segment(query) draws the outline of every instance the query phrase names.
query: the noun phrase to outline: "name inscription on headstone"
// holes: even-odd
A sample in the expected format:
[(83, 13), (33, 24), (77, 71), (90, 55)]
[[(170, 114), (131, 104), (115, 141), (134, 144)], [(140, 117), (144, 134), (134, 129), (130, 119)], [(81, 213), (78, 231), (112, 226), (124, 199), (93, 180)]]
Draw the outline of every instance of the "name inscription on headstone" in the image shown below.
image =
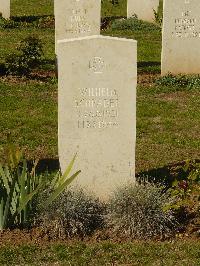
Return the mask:
[(91, 31), (91, 25), (87, 19), (87, 9), (72, 9), (70, 19), (70, 24), (67, 16), (66, 23), (66, 32), (70, 33), (79, 34), (86, 33), (90, 33)]
[[(172, 32), (172, 36), (176, 38), (195, 38), (200, 37), (200, 29), (198, 24), (197, 23), (197, 18), (195, 17), (194, 16), (192, 11), (190, 10), (185, 10), (187, 11), (182, 11), (180, 16), (174, 19), (174, 31)], [(186, 5), (190, 3), (189, 1), (185, 1), (185, 3)]]
[(162, 51), (161, 70), (162, 75), (165, 75), (169, 73), (174, 74), (200, 74), (200, 52), (199, 48), (200, 34), (200, 0), (164, 0), (163, 17)]
[[(55, 25), (55, 35), (56, 47), (58, 42), (56, 41), (66, 39), (76, 38), (100, 34), (100, 25), (101, 17), (100, 19), (101, 11), (101, 0), (54, 0)], [(57, 49), (55, 46), (55, 50)]]
[(77, 110), (77, 117), (78, 119), (77, 124), (78, 128), (95, 128), (118, 127), (119, 125), (118, 117), (119, 113), (119, 103), (118, 94), (116, 89), (104, 88), (78, 88), (78, 96), (75, 100), (75, 106)]

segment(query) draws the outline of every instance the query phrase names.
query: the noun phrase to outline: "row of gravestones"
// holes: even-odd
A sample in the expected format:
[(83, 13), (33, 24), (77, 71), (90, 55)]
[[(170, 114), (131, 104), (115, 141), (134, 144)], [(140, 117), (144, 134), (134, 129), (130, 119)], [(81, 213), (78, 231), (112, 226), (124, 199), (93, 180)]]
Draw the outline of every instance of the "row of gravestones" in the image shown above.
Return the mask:
[[(153, 10), (157, 10), (159, 4), (159, 0), (127, 0), (127, 17), (130, 17), (135, 14), (141, 19), (149, 21), (153, 21), (154, 19), (154, 14)], [(10, 0), (0, 0), (0, 13), (2, 13), (2, 16), (7, 19), (8, 18), (10, 17)], [(68, 1), (69, 6), (73, 4), (73, 1)], [(63, 2), (61, 5), (65, 4), (64, 5), (64, 9), (65, 9), (66, 3), (64, 3), (64, 1), (61, 2)], [(76, 0), (74, 1), (80, 2), (80, 0)]]
[[(199, 9), (200, 7), (199, 0), (164, 0), (163, 9), (164, 10), (163, 23), (161, 69), (162, 76), (169, 73), (176, 74), (182, 73), (185, 74), (200, 74), (200, 51), (199, 47), (200, 33), (200, 20)], [(56, 33), (56, 40), (63, 39), (82, 37), (96, 34), (100, 35), (100, 1), (96, 1), (95, 6), (93, 1), (69, 1), (66, 5), (66, 0), (61, 1), (55, 1)], [(157, 8), (159, 4), (159, 0), (137, 0), (139, 1), (128, 0), (129, 11), (128, 13), (129, 17), (135, 11), (139, 16), (145, 20), (152, 20), (153, 14), (153, 9)]]
[[(90, 189), (102, 198), (107, 197), (114, 188), (125, 182), (134, 181), (136, 126), (136, 90), (137, 68), (137, 42), (133, 40), (100, 36), (100, 0), (76, 0), (72, 1), (60, 0), (55, 0), (56, 40), (56, 52), (58, 60), (59, 110), (59, 155), (62, 172), (66, 167), (69, 160), (77, 151), (78, 155), (74, 168), (82, 170), (82, 174), (77, 179), (75, 184)], [(198, 47), (200, 34), (199, 27), (198, 0), (164, 0), (164, 10), (162, 66), (162, 72), (185, 73), (196, 73), (199, 68), (199, 51)]]
[[(163, 21), (162, 56), (161, 64), (162, 66), (162, 76), (170, 72), (174, 74), (182, 73), (189, 74), (200, 73), (200, 52), (199, 45), (200, 31), (199, 27), (200, 23), (199, 9), (200, 7), (199, 0), (164, 0), (163, 8), (164, 12)], [(100, 1), (96, 1), (95, 6), (92, 0), (70, 0), (72, 1), (63, 0), (59, 1), (55, 0), (56, 30), (56, 40), (67, 38), (74, 38), (92, 35), (96, 34), (100, 34), (100, 11)], [(140, 19), (151, 21), (154, 19), (154, 14), (153, 10), (157, 10), (159, 4), (159, 0), (127, 0), (128, 17), (129, 17), (136, 13)], [(10, 14), (10, 0), (0, 0), (0, 12), (5, 18), (9, 18)]]
[[(55, 0), (56, 38), (57, 45), (56, 50), (58, 59), (59, 109), (59, 154), (62, 171), (66, 168), (68, 159), (73, 156), (74, 151), (79, 153), (76, 163), (76, 170), (81, 169), (83, 173), (76, 181), (75, 186), (80, 186), (88, 188), (102, 198), (106, 198), (118, 186), (128, 182), (133, 182), (135, 173), (136, 113), (137, 44), (134, 40), (100, 36), (100, 0), (94, 2), (90, 0), (86, 1), (76, 0), (65, 6), (66, 0)], [(173, 73), (200, 73), (200, 58), (199, 40), (200, 36), (199, 24), (199, 0), (164, 0), (164, 12), (162, 62), (162, 74)], [(150, 8), (145, 0), (143, 8)], [(158, 2), (151, 0), (152, 4)]]

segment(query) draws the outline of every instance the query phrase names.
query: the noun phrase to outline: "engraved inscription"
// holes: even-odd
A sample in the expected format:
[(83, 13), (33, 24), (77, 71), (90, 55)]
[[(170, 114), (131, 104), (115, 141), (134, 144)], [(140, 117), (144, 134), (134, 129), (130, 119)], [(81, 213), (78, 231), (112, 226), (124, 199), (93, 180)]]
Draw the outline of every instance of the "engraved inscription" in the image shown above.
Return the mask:
[(66, 30), (67, 32), (79, 34), (84, 33), (91, 32), (91, 26), (89, 22), (88, 24), (87, 17), (87, 9), (73, 9), (72, 12), (71, 16), (69, 17), (69, 21), (66, 22)]
[[(181, 16), (177, 18), (174, 19), (174, 31), (172, 31), (172, 36), (175, 38), (183, 38), (181, 39), (188, 38), (199, 38), (200, 36), (200, 28), (197, 21), (197, 18), (194, 17), (191, 10), (181, 11)], [(190, 0), (185, 0), (185, 4), (190, 4)], [(188, 6), (187, 7), (188, 9)]]
[(118, 115), (119, 117), (119, 103), (118, 94), (116, 89), (104, 88), (78, 88), (77, 93), (78, 96), (74, 99), (74, 105), (76, 109), (77, 117), (77, 124), (78, 128), (113, 128), (119, 126)]

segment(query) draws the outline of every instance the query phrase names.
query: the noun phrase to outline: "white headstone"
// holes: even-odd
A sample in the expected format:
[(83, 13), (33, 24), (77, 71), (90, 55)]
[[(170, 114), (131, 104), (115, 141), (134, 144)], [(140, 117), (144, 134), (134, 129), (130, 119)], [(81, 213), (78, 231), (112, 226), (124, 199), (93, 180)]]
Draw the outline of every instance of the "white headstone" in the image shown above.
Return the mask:
[(161, 71), (163, 75), (170, 73), (175, 74), (200, 74), (200, 0), (164, 0), (163, 36), (162, 45), (162, 50)]
[(154, 13), (154, 9), (157, 13), (157, 11), (159, 4), (159, 0), (127, 0), (127, 16), (128, 18), (131, 17), (136, 14), (139, 20), (140, 19), (146, 21), (152, 22), (155, 20)]
[(10, 18), (10, 0), (0, 0), (0, 13), (1, 13), (3, 18), (8, 19)]
[(92, 36), (83, 38), (68, 40), (63, 40), (58, 42), (58, 52), (59, 106), (59, 155), (61, 168), (63, 172), (73, 155), (77, 152), (78, 156), (75, 163), (75, 170), (83, 171), (74, 184), (88, 189), (92, 191), (98, 196), (102, 198), (107, 198), (111, 191), (117, 186), (134, 180), (135, 158), (136, 122), (136, 109), (137, 57), (136, 53), (137, 49), (137, 42), (132, 40), (101, 36)]
[(101, 0), (54, 0), (55, 25), (55, 29), (56, 41), (59, 40), (71, 38), (83, 37), (92, 35), (96, 35), (100, 34), (101, 6)]

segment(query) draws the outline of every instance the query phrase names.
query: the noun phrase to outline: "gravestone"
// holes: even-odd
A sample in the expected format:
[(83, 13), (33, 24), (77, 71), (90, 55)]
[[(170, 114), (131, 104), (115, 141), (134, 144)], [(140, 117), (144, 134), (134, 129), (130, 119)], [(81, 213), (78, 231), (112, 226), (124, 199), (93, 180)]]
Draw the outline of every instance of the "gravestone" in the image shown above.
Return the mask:
[(159, 0), (127, 0), (127, 17), (129, 18), (136, 14), (139, 20), (140, 19), (146, 21), (152, 22), (155, 20), (154, 13), (154, 9), (157, 13), (157, 11), (159, 4)]
[(92, 35), (96, 35), (100, 34), (100, 30), (101, 0), (54, 0), (55, 25), (55, 29), (56, 41), (59, 40), (71, 38), (83, 37)]
[(8, 19), (10, 18), (10, 0), (0, 0), (0, 14), (1, 14), (3, 18)]
[(109, 37), (99, 35), (75, 39), (58, 41), (58, 76), (59, 130), (59, 154), (61, 169), (63, 172), (73, 155), (77, 152), (77, 157), (74, 170), (80, 170), (83, 172), (78, 177), (74, 184), (88, 189), (92, 191), (101, 198), (107, 198), (111, 191), (117, 186), (134, 180), (135, 158), (136, 120), (136, 76), (137, 69), (136, 65), (137, 59), (136, 51), (137, 42), (132, 40)]
[(164, 3), (163, 35), (162, 46), (162, 53), (161, 68), (162, 76), (169, 73), (176, 74), (182, 73), (183, 74), (200, 74), (200, 0), (165, 0)]

